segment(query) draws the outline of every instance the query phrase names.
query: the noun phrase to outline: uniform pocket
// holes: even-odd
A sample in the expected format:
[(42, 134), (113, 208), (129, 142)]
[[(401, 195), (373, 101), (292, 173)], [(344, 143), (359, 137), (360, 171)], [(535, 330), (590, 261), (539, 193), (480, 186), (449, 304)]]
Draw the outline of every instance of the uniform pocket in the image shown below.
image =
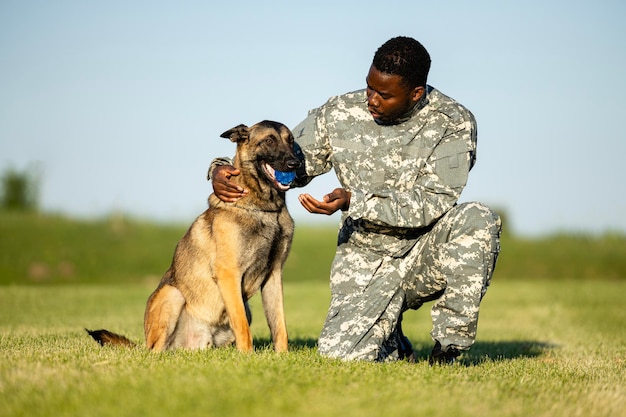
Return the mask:
[(467, 181), (467, 177), (469, 170), (469, 150), (466, 143), (461, 141), (456, 141), (439, 144), (431, 156), (431, 160), (434, 167), (435, 174), (441, 178), (444, 183), (454, 188), (464, 186)]

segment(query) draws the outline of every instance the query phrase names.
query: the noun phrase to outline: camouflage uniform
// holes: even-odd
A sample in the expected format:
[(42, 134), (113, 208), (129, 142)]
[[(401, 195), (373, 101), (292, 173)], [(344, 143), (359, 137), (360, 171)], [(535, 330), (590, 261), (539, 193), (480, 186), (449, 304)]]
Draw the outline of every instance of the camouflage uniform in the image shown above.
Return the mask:
[(472, 114), (463, 106), (429, 86), (427, 93), (406, 118), (393, 125), (378, 125), (368, 113), (365, 90), (331, 98), (326, 104), (312, 111), (293, 131), (304, 155), (306, 179), (299, 173), (300, 186), (333, 168), (342, 186), (351, 193), (350, 207), (342, 216), (337, 249), (331, 272), (331, 303), (319, 340), (319, 352), (323, 355), (345, 359), (393, 360), (398, 358), (398, 324), (404, 310), (419, 308), (424, 302), (436, 300), (432, 308), (432, 336), (443, 348), (467, 349), (474, 343), (480, 302), (489, 284), (499, 251), (500, 218), (487, 207), (479, 203), (456, 204), (476, 156), (476, 125)]
[[(297, 186), (303, 186), (312, 178), (334, 169), (342, 186), (351, 193), (350, 207), (342, 216), (337, 248), (331, 271), (331, 303), (318, 343), (320, 354), (330, 357), (382, 361), (398, 359), (399, 327), (403, 311), (419, 308), (424, 302), (435, 301), (432, 308), (432, 338), (440, 343), (443, 351), (452, 348), (465, 351), (474, 343), (480, 302), (490, 282), (499, 250), (500, 218), (481, 203), (457, 203), (476, 156), (476, 124), (472, 114), (461, 105), (432, 87), (427, 87), (427, 93), (407, 116), (393, 125), (378, 125), (368, 112), (365, 90), (330, 98), (326, 104), (312, 111), (293, 131), (306, 163), (298, 173)], [(215, 159), (209, 171), (216, 165), (229, 163), (229, 159)]]

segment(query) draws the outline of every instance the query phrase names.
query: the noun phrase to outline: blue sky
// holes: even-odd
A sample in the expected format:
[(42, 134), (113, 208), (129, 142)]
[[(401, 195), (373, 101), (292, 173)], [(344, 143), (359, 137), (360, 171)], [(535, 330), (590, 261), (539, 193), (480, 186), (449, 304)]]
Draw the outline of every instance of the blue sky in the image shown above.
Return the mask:
[[(322, 104), (328, 97), (361, 88), (376, 48), (392, 36), (405, 35), (421, 40), (433, 59), (429, 83), (469, 107), (479, 122), (478, 160), (461, 200), (480, 200), (507, 212), (509, 228), (519, 234), (534, 235), (564, 231), (585, 232), (626, 231), (626, 200), (620, 167), (626, 154), (625, 133), (619, 126), (626, 116), (626, 25), (626, 3), (619, 1), (463, 1), (407, 2), (401, 1), (233, 2), (215, 5), (205, 1), (106, 1), (0, 1), (0, 170), (38, 165), (42, 176), (41, 201), (44, 209), (82, 217), (95, 217), (120, 212), (161, 221), (189, 222), (206, 208), (206, 198), (212, 190), (204, 175), (212, 158), (232, 154), (235, 146), (218, 135), (241, 122), (250, 125), (267, 118), (295, 126), (309, 110)], [(297, 202), (298, 190), (288, 192), (290, 210), (298, 223), (335, 220), (306, 213)], [(319, 197), (338, 185), (332, 173), (316, 179), (305, 191)]]

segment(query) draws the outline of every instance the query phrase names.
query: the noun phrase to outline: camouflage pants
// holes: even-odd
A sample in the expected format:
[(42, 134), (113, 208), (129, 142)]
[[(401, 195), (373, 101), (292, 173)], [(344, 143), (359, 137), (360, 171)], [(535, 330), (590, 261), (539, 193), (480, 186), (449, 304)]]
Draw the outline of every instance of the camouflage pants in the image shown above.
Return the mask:
[(499, 217), (487, 207), (479, 203), (465, 203), (452, 207), (435, 225), (410, 242), (406, 250), (387, 254), (380, 250), (369, 248), (359, 240), (359, 232), (351, 229), (349, 239), (340, 239), (331, 272), (331, 303), (318, 343), (320, 354), (349, 360), (356, 359), (378, 361), (398, 359), (398, 322), (404, 310), (418, 308), (427, 301), (435, 301), (432, 307), (432, 339), (440, 342), (444, 350), (452, 346), (460, 350), (468, 350), (475, 340), (480, 303), (489, 285), (498, 256), (501, 225)]

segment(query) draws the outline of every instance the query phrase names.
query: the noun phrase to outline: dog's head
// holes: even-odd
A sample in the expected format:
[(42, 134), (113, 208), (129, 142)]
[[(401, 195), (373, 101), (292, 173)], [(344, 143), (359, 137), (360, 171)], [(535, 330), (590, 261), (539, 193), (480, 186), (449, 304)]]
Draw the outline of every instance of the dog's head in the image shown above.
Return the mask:
[(280, 191), (286, 191), (295, 177), (295, 171), (301, 164), (294, 152), (294, 138), (292, 132), (284, 125), (277, 122), (265, 120), (250, 127), (241, 124), (221, 134), (221, 137), (228, 138), (232, 141), (237, 143), (237, 157), (243, 164), (252, 162), (258, 172), (262, 172), (273, 186)]

